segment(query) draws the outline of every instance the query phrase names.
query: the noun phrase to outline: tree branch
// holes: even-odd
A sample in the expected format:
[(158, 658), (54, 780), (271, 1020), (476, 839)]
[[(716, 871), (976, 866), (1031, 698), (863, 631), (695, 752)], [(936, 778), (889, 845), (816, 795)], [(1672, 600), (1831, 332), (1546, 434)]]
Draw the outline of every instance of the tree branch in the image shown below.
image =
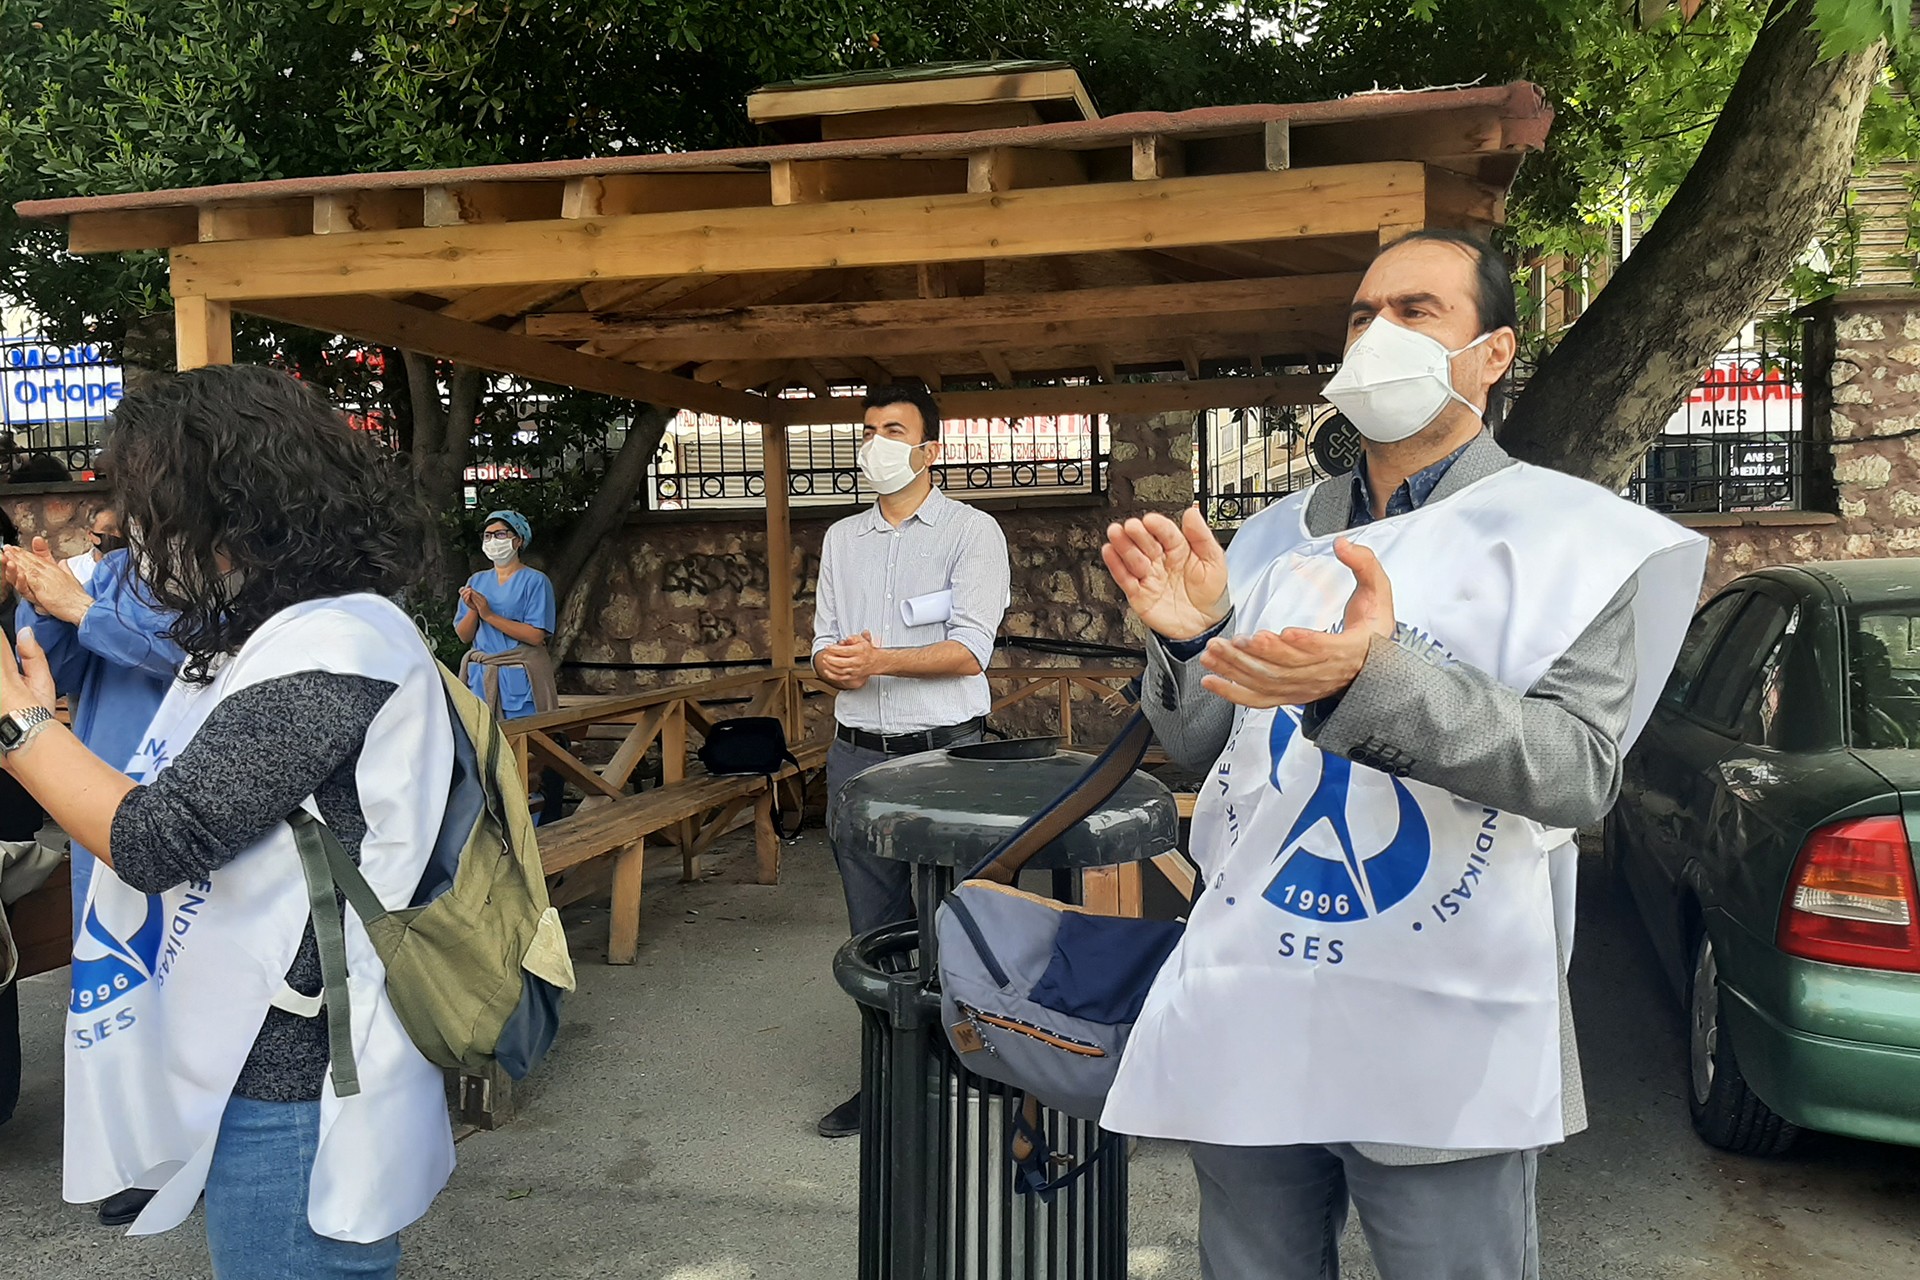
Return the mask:
[[(649, 405), (633, 416), (625, 441), (609, 461), (595, 495), (559, 551), (545, 566), (559, 600), (563, 601), (562, 617), (580, 614), (585, 602), (571, 598), (577, 593), (584, 597), (596, 576), (585, 572), (591, 558), (608, 536), (620, 527), (646, 479), (646, 472), (676, 411)], [(564, 625), (552, 645), (557, 660), (570, 646), (573, 636)]]
[(1529, 381), (1503, 432), (1503, 442), (1516, 456), (1618, 488), (1712, 359), (1767, 300), (1838, 206), (1852, 169), (1862, 115), (1885, 56), (1885, 45), (1822, 61), (1820, 35), (1812, 26), (1813, 0), (1776, 0), (1695, 165), (1634, 252)]

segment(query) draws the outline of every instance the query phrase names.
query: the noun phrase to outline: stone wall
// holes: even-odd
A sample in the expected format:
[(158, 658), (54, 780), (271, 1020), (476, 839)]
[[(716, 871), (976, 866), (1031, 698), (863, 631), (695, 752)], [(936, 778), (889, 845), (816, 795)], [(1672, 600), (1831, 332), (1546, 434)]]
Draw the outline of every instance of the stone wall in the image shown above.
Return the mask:
[[(629, 525), (605, 559), (602, 582), (569, 657), (608, 667), (571, 669), (568, 680), (589, 691), (612, 693), (680, 679), (701, 679), (712, 673), (618, 670), (616, 664), (720, 663), (760, 658), (767, 655), (765, 527), (758, 512), (741, 518), (648, 518)], [(1004, 635), (1127, 646), (1143, 642), (1098, 555), (1107, 524), (1117, 515), (1153, 510), (1177, 512), (1191, 502), (1192, 414), (1114, 417), (1110, 423), (1110, 463), (1106, 495), (1077, 499), (985, 501), (1007, 535), (1012, 573), (1011, 604), (1003, 626)], [(826, 528), (846, 511), (811, 517), (801, 510), (794, 519), (796, 630), (801, 653), (809, 646), (820, 550)], [(1020, 652), (1013, 659), (1026, 666), (1074, 661)]]
[(0, 504), (17, 527), (23, 544), (29, 545), (35, 536), (46, 537), (55, 554), (62, 557), (79, 553), (87, 548), (86, 525), (96, 499), (97, 487), (86, 483), (42, 486), (0, 486)]
[(1743, 573), (1771, 564), (1912, 555), (1920, 548), (1920, 290), (1874, 288), (1840, 295), (1814, 310), (1807, 330), (1805, 424), (1808, 440), (1808, 504), (1821, 510), (1687, 518), (1713, 541), (1706, 586), (1709, 594)]

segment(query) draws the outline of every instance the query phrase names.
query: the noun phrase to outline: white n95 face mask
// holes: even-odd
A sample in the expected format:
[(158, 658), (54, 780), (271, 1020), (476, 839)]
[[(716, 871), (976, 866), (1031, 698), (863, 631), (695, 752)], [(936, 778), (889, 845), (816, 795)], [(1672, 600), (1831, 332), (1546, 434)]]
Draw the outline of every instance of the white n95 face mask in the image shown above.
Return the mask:
[(912, 483), (918, 473), (913, 469), (912, 456), (915, 450), (921, 447), (876, 434), (860, 446), (857, 456), (861, 476), (881, 495), (891, 495)]
[(1341, 411), (1364, 437), (1377, 443), (1392, 443), (1409, 438), (1431, 424), (1451, 400), (1457, 400), (1478, 415), (1482, 412), (1454, 390), (1450, 375), (1450, 360), (1492, 337), (1491, 331), (1454, 352), (1435, 339), (1379, 316), (1348, 350), (1340, 368), (1322, 392), (1325, 398)]

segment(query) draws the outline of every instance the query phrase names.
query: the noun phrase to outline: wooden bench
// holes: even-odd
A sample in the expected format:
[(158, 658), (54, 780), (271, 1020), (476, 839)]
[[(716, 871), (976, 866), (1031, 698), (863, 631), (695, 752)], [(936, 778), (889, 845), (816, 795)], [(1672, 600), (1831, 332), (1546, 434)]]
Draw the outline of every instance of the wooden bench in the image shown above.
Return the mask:
[[(538, 829), (543, 868), (549, 877), (572, 871), (601, 858), (611, 859), (611, 906), (607, 960), (611, 964), (631, 964), (636, 957), (647, 838), (677, 828), (688, 875), (695, 873), (698, 859), (750, 803), (753, 807), (758, 882), (777, 884), (782, 844), (773, 816), (774, 786), (792, 780), (804, 784), (805, 775), (824, 765), (826, 744), (806, 744), (794, 750), (801, 769), (788, 765), (770, 781), (762, 776), (695, 776), (615, 799), (610, 797)], [(697, 837), (687, 831), (687, 823), (705, 818)]]

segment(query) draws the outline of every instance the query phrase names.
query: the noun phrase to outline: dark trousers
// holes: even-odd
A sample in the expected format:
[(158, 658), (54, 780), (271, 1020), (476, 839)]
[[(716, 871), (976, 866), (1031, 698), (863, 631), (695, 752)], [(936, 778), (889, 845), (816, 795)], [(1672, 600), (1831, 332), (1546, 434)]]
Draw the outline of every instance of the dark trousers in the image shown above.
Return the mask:
[[(827, 758), (828, 832), (843, 884), (851, 936), (857, 937), (880, 926), (915, 917), (912, 889), (913, 865), (847, 847), (833, 825), (841, 790), (853, 777), (884, 761), (901, 757), (858, 747), (836, 738)], [(955, 740), (953, 746), (981, 741), (984, 735), (977, 732)]]

